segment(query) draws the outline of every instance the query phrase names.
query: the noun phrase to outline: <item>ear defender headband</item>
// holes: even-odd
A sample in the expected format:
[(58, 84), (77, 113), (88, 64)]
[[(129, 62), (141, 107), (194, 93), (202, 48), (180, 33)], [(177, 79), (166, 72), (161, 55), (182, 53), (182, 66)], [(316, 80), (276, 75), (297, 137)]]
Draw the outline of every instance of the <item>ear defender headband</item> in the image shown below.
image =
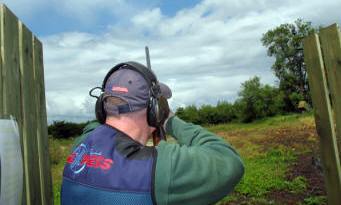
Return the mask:
[[(123, 67), (133, 70), (141, 74), (146, 81), (149, 87), (149, 96), (147, 104), (147, 121), (150, 127), (158, 127), (162, 126), (163, 119), (162, 112), (160, 112), (162, 108), (162, 101), (167, 100), (161, 96), (161, 91), (156, 76), (153, 71), (149, 69), (143, 65), (139, 63), (130, 61), (130, 62), (121, 63), (115, 66), (108, 72), (103, 81), (101, 89), (104, 93), (105, 87), (105, 86), (109, 78), (114, 72)], [(95, 109), (96, 117), (98, 121), (102, 124), (104, 124), (106, 119), (107, 115), (104, 108), (104, 94), (103, 92), (97, 99)], [(95, 88), (90, 91), (90, 96), (94, 96), (91, 93)]]

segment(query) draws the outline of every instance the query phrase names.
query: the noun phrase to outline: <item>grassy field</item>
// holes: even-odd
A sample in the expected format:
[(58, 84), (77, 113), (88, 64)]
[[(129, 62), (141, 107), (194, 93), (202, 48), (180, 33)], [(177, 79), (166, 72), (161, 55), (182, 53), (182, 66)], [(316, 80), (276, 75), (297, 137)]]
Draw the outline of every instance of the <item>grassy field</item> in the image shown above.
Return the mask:
[[(245, 164), (245, 174), (240, 184), (236, 187), (235, 191), (220, 201), (217, 205), (233, 204), (300, 204), (305, 205), (322, 204), (326, 204), (325, 191), (318, 158), (318, 139), (315, 129), (314, 120), (311, 114), (305, 114), (303, 115), (295, 115), (279, 116), (260, 120), (250, 124), (234, 123), (211, 126), (207, 126), (208, 129), (216, 133), (225, 139), (235, 147), (241, 155)], [(59, 204), (61, 179), (64, 163), (72, 144), (73, 139), (65, 140), (57, 140), (50, 138), (50, 150), (52, 166), (53, 188), (54, 192), (55, 204)]]

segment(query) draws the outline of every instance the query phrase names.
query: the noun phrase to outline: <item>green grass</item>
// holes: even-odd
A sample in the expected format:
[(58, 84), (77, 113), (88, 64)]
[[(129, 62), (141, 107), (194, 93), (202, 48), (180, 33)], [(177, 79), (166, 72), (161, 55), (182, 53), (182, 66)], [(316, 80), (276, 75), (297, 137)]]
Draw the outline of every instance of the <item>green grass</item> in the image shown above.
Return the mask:
[(285, 174), (288, 167), (296, 158), (293, 152), (283, 149), (273, 149), (261, 154), (256, 154), (250, 157), (244, 157), (245, 173), (243, 178), (241, 181), (236, 187), (233, 193), (224, 198), (219, 204), (226, 204), (230, 202), (237, 201), (243, 196), (245, 196), (249, 198), (248, 202), (251, 204), (269, 204), (266, 198), (266, 194), (274, 190), (285, 190), (296, 193), (301, 193), (305, 190), (306, 186), (306, 181), (304, 177), (298, 177), (291, 181), (287, 181), (285, 178)]
[[(298, 155), (309, 153), (313, 152), (311, 144), (316, 145), (318, 142), (317, 137), (314, 131), (314, 119), (311, 113), (301, 115), (297, 114), (282, 116), (277, 116), (256, 121), (249, 124), (234, 123), (210, 126), (208, 129), (213, 132), (218, 133), (233, 145), (241, 155), (245, 166), (245, 173), (243, 178), (232, 193), (217, 204), (222, 205), (231, 203), (236, 204), (278, 204), (273, 199), (269, 198), (268, 194), (275, 191), (281, 191), (298, 195), (303, 194), (306, 190), (308, 185), (307, 180), (304, 176), (298, 176), (289, 182), (286, 177), (288, 169), (296, 160)], [(322, 203), (325, 197), (311, 196), (296, 204), (309, 204)], [(284, 142), (291, 141), (287, 144), (281, 144), (273, 141), (278, 139), (278, 142)]]
[(304, 202), (301, 204), (306, 205), (323, 205), (327, 204), (327, 200), (325, 196), (314, 196), (304, 199)]
[(286, 126), (290, 126), (292, 125), (300, 119), (305, 118), (312, 118), (313, 114), (311, 113), (305, 113), (303, 114), (293, 114), (276, 116), (257, 120), (251, 123), (243, 123), (235, 122), (223, 124), (207, 126), (208, 129), (213, 132), (218, 132), (233, 131), (240, 130), (247, 131), (258, 130), (262, 130), (270, 128), (276, 128)]
[[(218, 203), (222, 205), (231, 202), (238, 203), (242, 199), (249, 204), (271, 204), (272, 202), (267, 198), (267, 194), (275, 190), (285, 190), (291, 193), (298, 194), (303, 193), (306, 189), (307, 185), (307, 181), (303, 176), (299, 176), (290, 181), (287, 180), (285, 175), (290, 165), (295, 162), (297, 155), (307, 151), (306, 146), (299, 144), (294, 148), (278, 144), (267, 144), (273, 132), (277, 132), (284, 128), (290, 130), (294, 130), (306, 126), (313, 126), (313, 118), (311, 113), (301, 115), (295, 114), (283, 116), (277, 116), (256, 121), (248, 124), (238, 123), (234, 123), (210, 126), (206, 127), (211, 131), (217, 133), (223, 137), (236, 148), (241, 155), (245, 165), (245, 173), (241, 182), (236, 186), (235, 191)], [(58, 140), (50, 138), (50, 147), (52, 167), (54, 199), (55, 204), (60, 204), (60, 191), (63, 167), (67, 156), (73, 143), (73, 139), (63, 140)], [(304, 205), (322, 204), (326, 201), (325, 197), (314, 196), (310, 196), (300, 203)]]
[(293, 153), (282, 150), (271, 150), (271, 151), (256, 157), (244, 159), (245, 167), (246, 172), (244, 177), (237, 187), (236, 186), (235, 191), (243, 195), (247, 195), (253, 197), (262, 197), (271, 190), (276, 189), (283, 189), (286, 187), (285, 172), (287, 167), (295, 158)]
[(51, 170), (53, 182), (54, 203), (55, 205), (59, 205), (60, 203), (60, 191), (62, 179), (62, 174), (64, 166), (65, 161), (67, 157), (68, 156), (73, 142), (73, 138), (67, 139), (54, 139), (50, 137), (49, 140), (50, 157), (51, 163)]

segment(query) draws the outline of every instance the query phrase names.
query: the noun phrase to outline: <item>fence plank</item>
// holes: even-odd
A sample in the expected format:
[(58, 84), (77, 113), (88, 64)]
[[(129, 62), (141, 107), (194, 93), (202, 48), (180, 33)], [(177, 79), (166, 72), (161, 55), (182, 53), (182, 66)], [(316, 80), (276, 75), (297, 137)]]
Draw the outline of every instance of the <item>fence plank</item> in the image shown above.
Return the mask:
[(317, 131), (320, 137), (320, 143), (321, 155), (328, 198), (328, 202), (330, 205), (339, 204), (340, 200), (341, 186), (341, 173), (339, 157), (337, 149), (337, 144), (334, 127), (334, 123), (329, 96), (325, 74), (325, 73), (318, 36), (315, 34), (308, 36), (304, 41), (304, 54), (307, 67), (309, 82), (313, 104), (315, 111), (315, 120)]
[(21, 82), (21, 89), (22, 97), (21, 102), (22, 108), (23, 126), (22, 128), (23, 132), (22, 134), (24, 151), (25, 163), (24, 165), (26, 174), (26, 185), (27, 193), (30, 197), (29, 198), (30, 200), (28, 204), (37, 205), (41, 204), (41, 197), (36, 193), (41, 193), (39, 167), (39, 157), (37, 154), (37, 137), (36, 132), (37, 128), (36, 111), (36, 104), (34, 79), (33, 60), (33, 54), (32, 33), (19, 21), (19, 42), (20, 60)]
[(45, 91), (44, 78), (43, 55), (43, 50), (41, 42), (37, 38), (33, 37), (34, 53), (34, 72), (37, 97), (37, 109), (36, 107), (37, 112), (36, 114), (38, 122), (37, 136), (38, 140), (38, 152), (40, 157), (39, 161), (40, 173), (41, 186), (43, 191), (41, 194), (43, 204), (53, 204), (52, 180), (51, 176), (50, 167), (49, 153), (48, 144), (47, 121), (46, 110)]
[(335, 112), (336, 134), (338, 145), (339, 160), (341, 157), (341, 97), (339, 93), (341, 89), (341, 38), (337, 24), (335, 24), (320, 30), (320, 41), (324, 59), (324, 63), (327, 73), (327, 79), (331, 96), (333, 107), (334, 112)]
[(4, 113), (8, 115), (13, 115), (17, 119), (20, 127), (22, 123), (21, 121), (20, 102), (16, 99), (20, 99), (20, 91), (19, 60), (19, 41), (18, 22), (16, 16), (9, 10), (3, 5), (4, 24), (3, 31), (3, 47), (4, 51), (3, 56), (3, 67), (7, 67), (3, 71), (3, 87)]
[(3, 28), (4, 27), (3, 20), (3, 9), (1, 5), (0, 10), (0, 116), (3, 115), (4, 115), (3, 108), (3, 101), (4, 97), (2, 96), (3, 94), (3, 81), (2, 77), (3, 69), (2, 61), (3, 61)]
[(42, 44), (17, 18), (5, 5), (1, 4), (0, 9), (0, 25), (1, 29), (0, 36), (0, 48), (1, 53), (0, 64), (0, 115), (12, 115), (17, 119), (19, 127), (24, 163), (23, 205), (48, 205), (53, 204), (52, 184), (49, 160), (45, 96), (44, 80), (43, 61)]
[[(20, 134), (22, 136), (22, 130), (21, 132), (22, 124), (21, 108), (20, 101), (21, 97), (20, 88), (20, 79), (19, 56), (19, 37), (18, 22), (17, 18), (5, 5), (1, 4), (2, 21), (2, 25), (1, 29), (2, 35), (1, 41), (2, 47), (1, 46), (2, 54), (2, 78), (3, 82), (2, 87), (3, 113), (5, 115), (13, 115), (16, 119), (18, 123)], [(26, 189), (23, 185), (23, 199), (22, 204), (26, 204)], [(26, 177), (24, 172), (24, 177), (23, 179), (25, 184)], [(20, 136), (21, 142), (22, 146), (22, 138)]]

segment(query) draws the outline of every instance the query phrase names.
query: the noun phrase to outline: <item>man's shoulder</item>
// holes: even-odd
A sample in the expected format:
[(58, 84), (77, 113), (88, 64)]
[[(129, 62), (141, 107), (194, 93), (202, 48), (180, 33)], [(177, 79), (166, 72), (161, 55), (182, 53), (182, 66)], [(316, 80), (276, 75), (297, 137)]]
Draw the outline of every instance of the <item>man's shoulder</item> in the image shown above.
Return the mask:
[(102, 125), (97, 121), (92, 121), (90, 122), (85, 126), (83, 130), (83, 134), (90, 132), (96, 128), (100, 125)]
[(83, 131), (81, 135), (75, 138), (74, 143), (72, 147), (72, 150), (74, 150), (80, 143), (86, 139), (90, 132), (94, 130), (99, 126), (100, 126), (100, 123), (96, 121), (92, 121), (86, 125), (83, 129)]

